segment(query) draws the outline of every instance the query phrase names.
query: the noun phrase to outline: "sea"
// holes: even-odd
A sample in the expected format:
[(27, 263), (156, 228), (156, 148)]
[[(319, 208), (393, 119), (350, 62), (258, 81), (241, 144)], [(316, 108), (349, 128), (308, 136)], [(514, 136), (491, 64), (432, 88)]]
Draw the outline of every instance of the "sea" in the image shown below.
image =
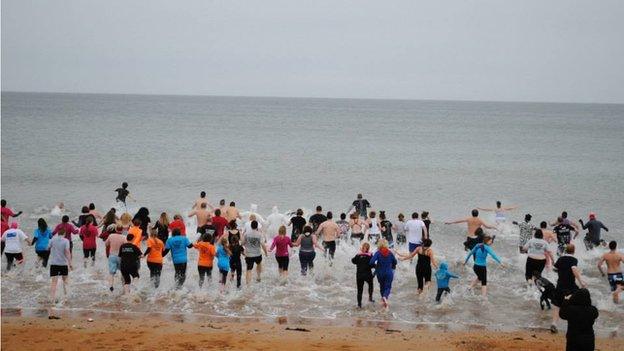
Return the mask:
[[(263, 281), (237, 291), (233, 285), (220, 294), (216, 274), (211, 285), (197, 288), (196, 252), (192, 249), (185, 288), (174, 291), (172, 262), (166, 260), (161, 288), (154, 290), (149, 283), (147, 267), (142, 267), (141, 278), (131, 296), (120, 296), (121, 286), (112, 293), (108, 290), (106, 260), (101, 240), (95, 267), (82, 268), (82, 257), (75, 254), (68, 295), (57, 304), (48, 300), (49, 282), (47, 271), (39, 267), (32, 247), (25, 248), (26, 263), (7, 274), (2, 261), (2, 309), (55, 309), (135, 313), (170, 313), (259, 318), (285, 317), (324, 320), (368, 320), (407, 324), (473, 326), (495, 329), (548, 328), (551, 314), (539, 308), (539, 294), (523, 280), (525, 257), (517, 252), (518, 230), (512, 223), (531, 213), (535, 224), (554, 221), (564, 210), (574, 222), (593, 212), (610, 230), (602, 238), (624, 242), (624, 104), (600, 104), (241, 97), (34, 93), (1, 92), (1, 195), (12, 209), (25, 212), (15, 219), (30, 237), (40, 217), (54, 227), (61, 219), (51, 210), (62, 201), (69, 216), (77, 217), (82, 206), (93, 202), (101, 213), (117, 206), (114, 190), (127, 181), (132, 197), (127, 210), (132, 213), (140, 207), (148, 207), (152, 221), (162, 212), (186, 216), (201, 191), (205, 191), (210, 202), (233, 201), (243, 211), (253, 210), (266, 217), (275, 205), (282, 214), (302, 207), (308, 213), (318, 205), (338, 215), (348, 209), (358, 193), (362, 193), (376, 211), (384, 210), (393, 221), (399, 213), (430, 211), (432, 245), (438, 261), (445, 260), (460, 278), (451, 282), (452, 293), (440, 304), (434, 303), (435, 279), (430, 293), (417, 297), (414, 263), (402, 262), (397, 267), (389, 308), (386, 312), (376, 303), (356, 308), (355, 266), (350, 262), (358, 246), (347, 242), (339, 245), (333, 265), (318, 252), (313, 274), (301, 277), (296, 249), (291, 256), (289, 280), (279, 280), (275, 258), (267, 256)], [(473, 270), (463, 266), (465, 226), (443, 223), (468, 216), (474, 207), (493, 208), (496, 201), (518, 208), (508, 212), (506, 221), (498, 224), (493, 248), (507, 264), (503, 269), (491, 263), (488, 273), (489, 298), (484, 300), (468, 288)], [(601, 335), (623, 335), (624, 306), (612, 304), (608, 283), (595, 268), (604, 247), (586, 252), (580, 234), (576, 256), (600, 314), (595, 327)], [(482, 212), (482, 219), (494, 223), (492, 212)], [(193, 240), (195, 220), (186, 218)], [(556, 282), (556, 273), (546, 270), (545, 277)]]

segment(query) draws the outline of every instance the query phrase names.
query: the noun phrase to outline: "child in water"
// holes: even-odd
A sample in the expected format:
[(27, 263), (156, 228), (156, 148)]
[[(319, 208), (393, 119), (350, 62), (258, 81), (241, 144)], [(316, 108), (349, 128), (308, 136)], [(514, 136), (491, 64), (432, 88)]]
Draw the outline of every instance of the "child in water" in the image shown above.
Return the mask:
[(449, 282), (451, 278), (458, 278), (460, 277), (448, 271), (448, 265), (446, 262), (442, 262), (440, 265), (438, 270), (435, 275), (437, 282), (437, 288), (438, 286), (436, 297), (436, 302), (440, 303), (442, 295), (445, 293), (450, 293), (451, 291), (449, 287)]
[(221, 277), (220, 276), (221, 292), (225, 291), (225, 286), (227, 281), (227, 277), (230, 269), (230, 257), (232, 253), (230, 249), (227, 237), (223, 236), (220, 239), (216, 250), (217, 264)]

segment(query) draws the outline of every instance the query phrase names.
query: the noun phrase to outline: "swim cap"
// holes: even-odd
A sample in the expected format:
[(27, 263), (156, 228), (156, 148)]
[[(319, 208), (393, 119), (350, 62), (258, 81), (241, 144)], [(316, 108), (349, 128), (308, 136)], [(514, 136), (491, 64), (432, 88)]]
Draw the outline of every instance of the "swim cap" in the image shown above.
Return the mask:
[(595, 213), (594, 212), (590, 212), (589, 214), (589, 218), (591, 219), (595, 219), (596, 217)]

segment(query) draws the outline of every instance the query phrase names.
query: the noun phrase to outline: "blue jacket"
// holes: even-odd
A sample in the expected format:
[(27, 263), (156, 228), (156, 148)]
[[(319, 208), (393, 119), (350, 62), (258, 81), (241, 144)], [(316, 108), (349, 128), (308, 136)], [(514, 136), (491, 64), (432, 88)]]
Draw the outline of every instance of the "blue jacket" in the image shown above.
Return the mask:
[(474, 246), (474, 248), (470, 251), (465, 260), (465, 263), (467, 263), (470, 257), (474, 255), (474, 264), (480, 266), (487, 266), (487, 256), (490, 255), (493, 259), (499, 263), (501, 263), (501, 260), (491, 248), (490, 246), (482, 243)]
[(436, 279), (438, 288), (448, 288), (449, 286), (449, 280), (452, 278), (458, 278), (460, 277), (448, 271), (448, 265), (446, 262), (442, 262), (440, 265), (439, 269), (435, 274)]
[[(377, 250), (373, 256), (370, 261), (370, 265), (375, 266), (376, 270), (376, 275), (378, 276), (388, 274), (392, 274), (397, 265), (397, 261), (394, 255), (388, 249)], [(383, 250), (383, 254), (381, 251)]]

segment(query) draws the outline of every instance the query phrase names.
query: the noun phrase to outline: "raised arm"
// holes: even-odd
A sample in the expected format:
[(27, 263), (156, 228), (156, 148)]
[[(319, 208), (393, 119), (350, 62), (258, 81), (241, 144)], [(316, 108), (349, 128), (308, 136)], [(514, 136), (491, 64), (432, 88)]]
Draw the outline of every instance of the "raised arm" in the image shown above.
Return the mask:
[(491, 212), (496, 210), (497, 209), (489, 208), (485, 208), (477, 207), (478, 210), (482, 211)]
[(469, 220), (466, 218), (462, 219), (460, 219), (458, 220), (445, 222), (445, 224), (454, 224), (465, 223)]

